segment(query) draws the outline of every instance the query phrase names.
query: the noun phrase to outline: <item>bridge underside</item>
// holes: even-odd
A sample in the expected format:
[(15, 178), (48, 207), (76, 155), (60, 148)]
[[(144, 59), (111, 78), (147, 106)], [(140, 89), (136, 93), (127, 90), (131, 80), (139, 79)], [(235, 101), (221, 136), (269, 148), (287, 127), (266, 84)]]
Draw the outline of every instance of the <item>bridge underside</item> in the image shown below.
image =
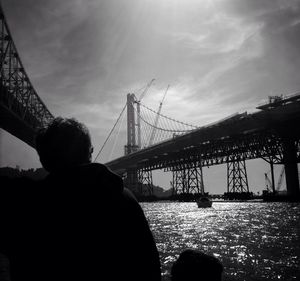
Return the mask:
[(37, 129), (53, 119), (52, 115), (36, 92), (29, 79), (22, 63), (11, 35), (1, 5), (0, 6), (0, 127), (23, 141), (34, 148), (35, 145), (34, 140)]
[(11, 134), (20, 139), (26, 143), (30, 146), (34, 148), (35, 146), (35, 132), (30, 126), (26, 125), (22, 119), (21, 119), (15, 114), (9, 110), (4, 106), (0, 103), (0, 127), (2, 128)]

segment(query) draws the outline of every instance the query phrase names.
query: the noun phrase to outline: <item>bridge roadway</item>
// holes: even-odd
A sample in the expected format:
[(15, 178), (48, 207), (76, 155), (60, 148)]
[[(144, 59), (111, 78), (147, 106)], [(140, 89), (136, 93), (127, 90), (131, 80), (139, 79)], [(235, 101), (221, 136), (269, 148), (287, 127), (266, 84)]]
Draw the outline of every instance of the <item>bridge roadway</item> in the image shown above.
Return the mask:
[[(221, 164), (238, 160), (262, 158), (269, 162), (277, 164), (286, 164), (286, 174), (292, 169), (293, 179), (291, 184), (295, 186), (295, 164), (300, 162), (299, 152), (300, 142), (300, 93), (280, 101), (257, 107), (258, 111), (251, 114), (244, 113), (235, 115), (230, 118), (224, 119), (211, 125), (205, 126), (186, 134), (135, 152), (106, 163), (109, 168), (119, 174), (122, 174), (131, 169), (138, 169), (149, 170), (162, 169), (171, 171), (178, 170), (201, 165), (201, 167)], [(297, 183), (297, 189), (299, 189), (299, 183)], [(287, 166), (292, 165), (291, 169)]]

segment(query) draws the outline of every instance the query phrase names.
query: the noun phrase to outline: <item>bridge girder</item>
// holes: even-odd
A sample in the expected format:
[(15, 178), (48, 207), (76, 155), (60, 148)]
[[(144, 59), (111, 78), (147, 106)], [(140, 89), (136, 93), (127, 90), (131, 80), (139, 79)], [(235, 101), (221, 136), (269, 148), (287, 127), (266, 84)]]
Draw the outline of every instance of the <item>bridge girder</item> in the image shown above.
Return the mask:
[(211, 141), (211, 142), (199, 145), (199, 147), (193, 147), (185, 149), (181, 151), (167, 153), (140, 163), (138, 163), (138, 167), (141, 167), (146, 170), (165, 169), (167, 171), (171, 171), (175, 169), (190, 168), (196, 165), (197, 166), (201, 165), (202, 167), (223, 164), (235, 161), (232, 159), (238, 159), (238, 158), (247, 160), (259, 158), (268, 159), (268, 157), (272, 157), (274, 163), (279, 164), (283, 164), (282, 153), (282, 147), (280, 139), (278, 136), (265, 134), (264, 136), (255, 134), (250, 136), (237, 136), (232, 139)]

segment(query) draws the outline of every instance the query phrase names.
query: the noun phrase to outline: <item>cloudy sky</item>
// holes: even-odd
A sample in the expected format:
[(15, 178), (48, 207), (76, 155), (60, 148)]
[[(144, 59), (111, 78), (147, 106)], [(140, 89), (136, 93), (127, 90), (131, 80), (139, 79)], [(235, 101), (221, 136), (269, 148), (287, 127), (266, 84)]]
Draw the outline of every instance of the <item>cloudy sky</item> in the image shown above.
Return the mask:
[[(15, 43), (25, 68), (37, 92), (53, 115), (72, 116), (85, 123), (90, 130), (97, 153), (113, 125), (126, 101), (126, 94), (146, 85), (153, 78), (157, 79), (143, 102), (151, 107), (157, 108), (165, 88), (170, 84), (170, 89), (163, 108), (164, 114), (186, 122), (201, 126), (225, 117), (236, 112), (251, 111), (270, 95), (286, 95), (300, 91), (300, 0), (125, 0), (2, 0), (2, 5)], [(19, 165), (23, 168), (40, 167), (39, 161), (33, 149), (1, 130), (0, 134), (0, 166), (14, 166)], [(119, 145), (116, 154), (124, 150)], [(102, 162), (108, 161), (103, 157)]]

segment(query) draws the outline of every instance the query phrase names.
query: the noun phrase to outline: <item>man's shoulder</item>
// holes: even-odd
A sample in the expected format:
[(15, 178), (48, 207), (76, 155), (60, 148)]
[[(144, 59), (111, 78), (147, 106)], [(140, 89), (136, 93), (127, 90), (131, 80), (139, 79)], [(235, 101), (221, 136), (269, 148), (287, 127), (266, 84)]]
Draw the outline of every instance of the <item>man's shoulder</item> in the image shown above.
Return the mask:
[(104, 165), (99, 163), (91, 163), (57, 171), (50, 173), (42, 184), (49, 185), (72, 186), (82, 187), (83, 186), (88, 186), (101, 187), (102, 191), (108, 187), (113, 188), (114, 192), (122, 192), (123, 188), (123, 182), (121, 177), (114, 173), (108, 168)]
[(134, 194), (126, 187), (124, 187), (122, 194), (125, 199), (131, 201), (137, 202), (137, 200)]

